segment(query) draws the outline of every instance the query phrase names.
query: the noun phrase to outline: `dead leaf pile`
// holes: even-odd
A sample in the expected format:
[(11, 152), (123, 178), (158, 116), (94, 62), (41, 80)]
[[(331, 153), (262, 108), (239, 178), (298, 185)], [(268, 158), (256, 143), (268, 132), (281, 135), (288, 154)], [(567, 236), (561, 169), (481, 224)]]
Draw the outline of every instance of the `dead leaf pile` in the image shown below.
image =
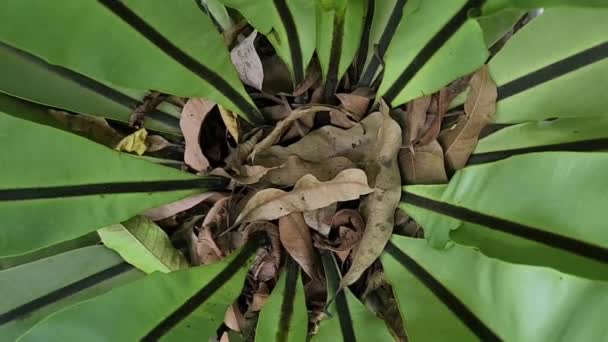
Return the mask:
[[(481, 130), (490, 120), (496, 108), (496, 88), (485, 66), (470, 78), (464, 77), (434, 94), (423, 96), (399, 108), (391, 108), (369, 88), (351, 88), (350, 81), (342, 82), (329, 104), (317, 104), (323, 97), (323, 81), (318, 63), (313, 61), (304, 80), (296, 85), (292, 84), (286, 65), (278, 58), (267, 39), (244, 24), (225, 34), (230, 38), (231, 57), (241, 80), (255, 90), (250, 95), (269, 123), (265, 126), (253, 127), (228, 109), (202, 98), (178, 99), (181, 110), (180, 127), (183, 138), (140, 130), (117, 130), (107, 122), (87, 117), (75, 118), (66, 114), (56, 115), (58, 120), (73, 130), (87, 133), (92, 129), (99, 133), (92, 138), (124, 152), (176, 154), (190, 172), (200, 175), (217, 175), (231, 179), (230, 185), (220, 192), (208, 192), (148, 210), (144, 214), (168, 232), (173, 243), (187, 255), (192, 265), (205, 265), (220, 261), (245, 244), (253, 234), (264, 234), (268, 243), (258, 250), (240, 297), (226, 312), (223, 330), (218, 332), (223, 340), (232, 340), (231, 332), (250, 337), (255, 328), (257, 316), (275, 287), (287, 259), (295, 261), (300, 267), (312, 331), (324, 313), (328, 296), (320, 251), (330, 251), (338, 260), (342, 275), (340, 288), (351, 287), (364, 302), (386, 320), (398, 339), (404, 339), (403, 326), (389, 285), (385, 280), (378, 260), (393, 232), (421, 238), (425, 233), (416, 222), (398, 208), (403, 185), (447, 183), (452, 172), (464, 167), (477, 142)], [(456, 109), (449, 112), (450, 103), (467, 83), (470, 89), (463, 111)], [(144, 117), (138, 112), (132, 117), (141, 123)], [(156, 96), (147, 106), (158, 105)]]

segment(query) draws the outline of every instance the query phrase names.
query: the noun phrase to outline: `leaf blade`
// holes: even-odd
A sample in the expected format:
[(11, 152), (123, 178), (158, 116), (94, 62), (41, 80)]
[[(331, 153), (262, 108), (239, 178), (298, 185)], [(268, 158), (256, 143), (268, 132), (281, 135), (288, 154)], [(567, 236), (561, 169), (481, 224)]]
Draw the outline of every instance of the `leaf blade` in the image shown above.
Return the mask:
[[(112, 339), (123, 340), (145, 339), (154, 340), (164, 337), (171, 339), (186, 339), (212, 335), (223, 320), (227, 307), (232, 304), (240, 292), (253, 254), (257, 248), (257, 243), (250, 242), (242, 249), (234, 254), (226, 260), (211, 265), (193, 268), (168, 274), (154, 273), (140, 280), (88, 301), (78, 304), (49, 317), (37, 325), (22, 337), (22, 341), (33, 341), (41, 339), (61, 341), (66, 339), (95, 338), (101, 336)], [(79, 328), (83, 322), (89, 322), (87, 330)], [(187, 301), (193, 302), (190, 306), (184, 306)]]
[[(12, 1), (0, 18), (1, 28), (0, 41), (42, 57), (50, 63), (64, 66), (77, 72), (132, 89), (152, 89), (166, 93), (188, 97), (207, 97), (242, 115), (247, 120), (260, 120), (261, 116), (242, 86), (231, 63), (224, 45), (209, 19), (201, 14), (194, 1), (179, 0), (171, 3), (157, 1), (152, 5), (135, 1), (79, 1), (69, 0), (57, 6), (38, 0)], [(12, 29), (16, 23), (25, 21), (38, 21), (37, 29), (27, 32)], [(105, 36), (121, 39), (102, 39), (96, 44), (88, 44), (91, 36), (96, 36), (96, 32), (105, 32)], [(205, 44), (192, 44), (194, 37), (204, 40)], [(167, 16), (166, 13), (180, 13), (175, 16)], [(55, 25), (59, 22), (71, 24)]]
[(142, 216), (138, 216), (121, 224), (117, 224), (99, 229), (98, 232), (104, 245), (118, 252), (126, 261), (147, 273), (158, 271), (166, 273), (190, 267), (184, 256), (174, 248), (167, 234), (150, 220)]
[[(474, 249), (457, 245), (445, 250), (438, 250), (429, 247), (424, 240), (401, 237), (394, 237), (382, 260), (387, 277), (396, 289), (395, 293), (400, 307), (410, 309), (403, 311), (410, 338), (426, 340), (439, 340), (448, 336), (463, 340), (479, 339), (484, 340), (502, 340), (535, 341), (539, 339), (572, 338), (594, 339), (603, 334), (603, 327), (588, 323), (584, 317), (605, 308), (608, 303), (602, 293), (606, 292), (606, 284), (563, 274), (546, 268), (512, 264), (489, 258)], [(570, 321), (571, 315), (562, 315), (566, 307), (568, 312), (577, 312), (575, 321)], [(407, 287), (399, 285), (408, 283)]]
[[(203, 191), (203, 189), (222, 185), (223, 181), (217, 178), (201, 178), (117, 152), (70, 133), (19, 119), (0, 113), (0, 139), (5, 145), (19, 147), (19, 154), (3, 148), (0, 158), (5, 166), (1, 170), (0, 189), (0, 212), (4, 219), (3, 226), (17, 225), (31, 234), (36, 234), (37, 239), (30, 239), (19, 230), (3, 228), (0, 233), (0, 254), (4, 256), (20, 254), (81, 236), (98, 228), (128, 219), (146, 209), (177, 200)], [(39, 172), (40, 167), (44, 167), (46, 172)]]

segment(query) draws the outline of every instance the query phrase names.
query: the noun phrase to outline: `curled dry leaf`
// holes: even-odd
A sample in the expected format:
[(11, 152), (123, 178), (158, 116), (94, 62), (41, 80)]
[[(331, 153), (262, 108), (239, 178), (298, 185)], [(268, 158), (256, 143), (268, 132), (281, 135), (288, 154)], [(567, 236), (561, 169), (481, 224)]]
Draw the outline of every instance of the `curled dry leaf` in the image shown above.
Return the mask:
[(245, 162), (247, 158), (251, 153), (256, 145), (262, 137), (264, 132), (262, 130), (258, 130), (250, 136), (245, 142), (239, 144), (226, 159), (226, 167), (236, 172)]
[(406, 147), (412, 145), (422, 135), (427, 116), (427, 112), (431, 103), (431, 96), (423, 96), (408, 103), (403, 134), (403, 143)]
[(352, 113), (357, 120), (361, 120), (367, 112), (367, 108), (369, 107), (370, 101), (374, 98), (374, 94), (372, 90), (368, 88), (358, 88), (353, 92), (349, 94), (345, 93), (339, 93), (335, 95), (341, 103), (342, 107)]
[(327, 181), (333, 178), (340, 172), (346, 169), (355, 167), (354, 163), (343, 157), (337, 157), (326, 160), (322, 162), (308, 162), (295, 155), (288, 157), (285, 163), (275, 168), (271, 168), (266, 175), (265, 179), (273, 184), (285, 186), (292, 186), (305, 175), (309, 174), (321, 181)]
[(233, 304), (227, 308), (224, 319), (224, 324), (230, 329), (234, 331), (240, 332), (242, 323), (245, 319), (239, 309), (237, 304)]
[(197, 237), (192, 231), (191, 242), (192, 240), (191, 249), (191, 257), (193, 265), (204, 265), (214, 263), (222, 259), (225, 255), (215, 241), (210, 227), (202, 227)]
[(234, 248), (230, 243), (226, 237), (222, 241), (218, 241), (216, 237), (227, 228), (227, 218), (228, 206), (232, 197), (224, 197), (215, 202), (203, 220), (201, 228), (197, 236), (192, 231), (191, 241), (194, 243), (191, 247), (191, 257), (194, 265), (207, 264), (212, 263), (220, 260)]
[(275, 145), (265, 151), (262, 151), (256, 155), (256, 163), (264, 165), (280, 165), (284, 163), (290, 155), (298, 155), (301, 159), (313, 162), (322, 162), (334, 157), (345, 157), (356, 163), (364, 161), (369, 153), (369, 149), (374, 145), (377, 139), (377, 135), (383, 121), (383, 117), (381, 113), (376, 112), (369, 115), (356, 126), (347, 130), (331, 126), (325, 126), (310, 133), (297, 142), (286, 147), (279, 146)]
[(332, 219), (336, 213), (337, 207), (337, 203), (332, 204), (332, 205), (314, 210), (304, 212), (303, 214), (306, 224), (311, 228), (315, 230), (325, 237), (327, 237), (330, 231), (332, 223)]
[(246, 84), (258, 90), (262, 90), (264, 78), (264, 72), (262, 62), (255, 48), (254, 43), (255, 39), (258, 33), (259, 32), (255, 31), (233, 48), (230, 54), (232, 62), (234, 65), (238, 73), (241, 80)]
[(249, 185), (257, 183), (270, 171), (275, 168), (273, 168), (257, 165), (249, 166), (251, 165), (242, 165), (238, 170), (235, 175), (229, 175), (235, 182), (246, 185)]
[(115, 147), (115, 150), (120, 151), (129, 152), (133, 152), (139, 155), (143, 155), (147, 149), (146, 139), (148, 135), (148, 133), (144, 127), (127, 136), (120, 140)]
[(180, 121), (180, 127), (185, 140), (185, 145), (184, 160), (187, 165), (198, 171), (204, 171), (211, 165), (203, 153), (199, 141), (199, 136), (204, 120), (214, 107), (215, 103), (199, 98), (190, 98), (182, 110)]
[(247, 203), (237, 219), (237, 223), (250, 222), (260, 220), (273, 220), (291, 213), (307, 211), (325, 207), (336, 202), (353, 200), (373, 191), (367, 184), (367, 175), (360, 169), (348, 169), (341, 172), (332, 180), (325, 182), (321, 182), (311, 175), (306, 175), (299, 180), (291, 192), (287, 192), (277, 189), (265, 189), (255, 194)]
[(305, 79), (298, 85), (297, 85), (292, 94), (294, 96), (299, 96), (303, 94), (307, 91), (312, 87), (319, 84), (321, 80), (321, 71), (320, 66), (316, 59), (313, 59), (309, 66), (307, 70)]
[(302, 268), (307, 275), (313, 279), (320, 279), (320, 267), (313, 247), (310, 229), (307, 225), (302, 214), (298, 212), (284, 216), (279, 219), (279, 234), (282, 245), (291, 256)]
[(258, 287), (256, 291), (253, 296), (252, 302), (249, 308), (249, 311), (254, 312), (260, 311), (267, 300), (270, 294), (270, 290), (266, 282), (259, 282)]
[(124, 137), (108, 124), (104, 118), (79, 114), (79, 115), (70, 114), (66, 112), (50, 109), (49, 113), (55, 120), (68, 129), (80, 135), (106, 146), (113, 147)]
[(401, 178), (404, 184), (435, 184), (447, 182), (447, 174), (446, 174), (442, 147), (435, 139), (428, 144), (423, 146), (416, 146), (402, 149), (399, 153), (399, 163), (401, 174)]
[(445, 157), (448, 167), (452, 170), (457, 170), (465, 166), (470, 155), (477, 145), (478, 137), (481, 131), (491, 120), (492, 115), (496, 112), (496, 108), (497, 90), (496, 85), (491, 78), (487, 66), (484, 66), (476, 72), (470, 81), (470, 90), (465, 103), (465, 110), (466, 116), (461, 116), (455, 126), (445, 131), (441, 132), (438, 139), (445, 151)]
[(192, 208), (193, 207), (204, 201), (209, 201), (214, 202), (226, 197), (226, 195), (218, 192), (205, 192), (207, 193), (198, 194), (184, 199), (145, 211), (142, 215), (145, 216), (154, 221), (158, 221), (169, 217)]
[(259, 250), (255, 261), (252, 267), (254, 278), (259, 281), (264, 282), (273, 281), (277, 279), (280, 265), (281, 255), (281, 243), (279, 235), (279, 227), (269, 222), (257, 221), (249, 224), (242, 230), (245, 237), (243, 244), (247, 241), (248, 237), (255, 233), (264, 232), (270, 241), (270, 251), (265, 248)]
[(254, 157), (257, 153), (266, 149), (277, 143), (283, 135), (291, 126), (295, 121), (300, 119), (305, 116), (314, 114), (320, 111), (330, 111), (335, 108), (331, 107), (318, 105), (308, 105), (310, 106), (305, 106), (292, 111), (287, 118), (279, 122), (269, 135), (268, 135), (254, 147), (254, 151), (252, 152), (251, 159), (254, 159)]
[(329, 112), (330, 120), (330, 124), (334, 125), (334, 126), (342, 128), (347, 129), (351, 128), (357, 125), (359, 121), (353, 114), (340, 110), (335, 109)]
[(394, 223), (394, 213), (399, 203), (401, 192), (401, 182), (397, 158), (402, 142), (402, 134), (399, 124), (389, 116), (389, 109), (383, 101), (380, 107), (383, 120), (382, 126), (378, 132), (376, 146), (369, 150), (369, 158), (366, 164), (366, 172), (370, 178), (370, 184), (373, 184), (374, 190), (370, 195), (365, 197), (361, 203), (362, 213), (366, 220), (366, 228), (349, 270), (344, 276), (341, 282), (342, 288), (355, 282), (361, 275), (378, 257), (382, 252), (386, 243), (391, 236)]
[(330, 234), (330, 238), (323, 239), (318, 236), (315, 236), (315, 246), (321, 249), (326, 249), (335, 252), (343, 262), (348, 258), (351, 250), (359, 244), (365, 228), (365, 223), (358, 211), (350, 209), (343, 209), (336, 213), (331, 220), (331, 228), (333, 232)]
[(146, 138), (146, 144), (148, 147), (146, 151), (147, 152), (154, 152), (159, 151), (167, 147), (172, 145), (171, 143), (161, 136), (159, 135), (151, 135)]
[(436, 140), (440, 132), (443, 119), (444, 115), (448, 108), (449, 103), (448, 102), (447, 90), (444, 88), (439, 91), (434, 97), (436, 104), (437, 110), (432, 114), (427, 114), (426, 121), (422, 130), (423, 134), (414, 141), (414, 145), (428, 145), (431, 141)]

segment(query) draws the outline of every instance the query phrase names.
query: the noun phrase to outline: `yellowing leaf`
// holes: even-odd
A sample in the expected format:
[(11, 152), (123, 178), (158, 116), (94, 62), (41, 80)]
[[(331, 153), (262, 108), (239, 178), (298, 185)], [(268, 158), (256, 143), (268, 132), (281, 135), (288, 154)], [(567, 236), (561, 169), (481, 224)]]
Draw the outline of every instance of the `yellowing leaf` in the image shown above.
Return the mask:
[(103, 228), (98, 230), (101, 239), (106, 246), (116, 251), (128, 262), (147, 273), (158, 271), (165, 273), (189, 267), (188, 263), (185, 258), (171, 243), (170, 239), (164, 231), (150, 220), (142, 216), (138, 216), (121, 224), (117, 224)]
[(125, 137), (116, 145), (115, 149), (119, 151), (130, 152), (134, 152), (141, 156), (146, 152), (147, 148), (146, 140), (148, 133), (144, 127), (131, 134)]
[(236, 114), (228, 110), (221, 106), (218, 106), (220, 111), (221, 117), (229, 133), (230, 133), (237, 143), (240, 142), (239, 137), (239, 128)]
[(237, 219), (237, 223), (250, 222), (260, 220), (273, 220), (294, 212), (301, 212), (325, 207), (336, 202), (353, 200), (373, 191), (367, 184), (367, 175), (360, 169), (348, 169), (341, 172), (332, 180), (325, 182), (321, 182), (311, 175), (306, 175), (299, 180), (291, 192), (287, 192), (277, 189), (265, 189), (255, 194), (247, 203)]

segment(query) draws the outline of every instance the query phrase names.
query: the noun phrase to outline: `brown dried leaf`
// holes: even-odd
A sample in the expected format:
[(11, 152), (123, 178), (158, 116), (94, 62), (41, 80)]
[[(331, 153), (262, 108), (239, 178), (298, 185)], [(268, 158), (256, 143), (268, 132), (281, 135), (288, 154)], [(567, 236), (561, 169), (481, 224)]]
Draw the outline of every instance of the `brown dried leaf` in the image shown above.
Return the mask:
[(366, 228), (349, 270), (344, 276), (341, 282), (342, 288), (355, 282), (368, 267), (378, 258), (391, 235), (394, 224), (394, 213), (399, 203), (401, 194), (401, 182), (397, 158), (402, 142), (402, 134), (399, 124), (389, 116), (389, 110), (385, 103), (381, 103), (380, 109), (384, 120), (378, 133), (378, 137), (375, 148), (369, 150), (366, 172), (370, 178), (370, 182), (374, 187), (374, 191), (363, 199), (361, 206), (363, 215), (366, 220)]
[(305, 160), (315, 162), (322, 162), (328, 159), (339, 156), (347, 158), (353, 162), (357, 163), (365, 160), (369, 150), (377, 140), (378, 132), (383, 121), (383, 117), (381, 113), (376, 112), (369, 115), (356, 126), (347, 130), (331, 126), (325, 126), (310, 133), (297, 142), (286, 147), (278, 146), (274, 146), (256, 155), (256, 163), (264, 165), (271, 165), (276, 166), (285, 163), (288, 157), (292, 155), (296, 155)]
[(244, 228), (243, 233), (247, 238), (242, 241), (245, 243), (248, 237), (257, 232), (265, 232), (270, 241), (270, 252), (264, 248), (260, 250), (252, 267), (254, 277), (256, 280), (264, 282), (277, 280), (281, 257), (281, 244), (278, 227), (270, 222), (257, 221), (251, 223)]
[(226, 168), (234, 170), (232, 171), (237, 171), (245, 162), (247, 158), (251, 153), (256, 145), (262, 137), (264, 133), (263, 130), (258, 130), (250, 136), (246, 141), (238, 145), (226, 159)]
[(110, 126), (104, 118), (85, 115), (74, 115), (63, 111), (53, 110), (49, 110), (50, 115), (61, 124), (68, 129), (75, 132), (80, 135), (106, 146), (113, 147), (123, 138), (123, 135)]
[(337, 203), (332, 204), (332, 205), (314, 210), (304, 212), (303, 214), (306, 224), (311, 228), (315, 230), (325, 237), (327, 237), (330, 231), (332, 224), (332, 219), (336, 213), (337, 207)]
[(311, 115), (321, 111), (330, 111), (335, 108), (325, 106), (315, 105), (311, 105), (309, 106), (305, 106), (292, 111), (287, 118), (279, 122), (270, 134), (268, 135), (254, 147), (251, 157), (253, 159), (257, 153), (266, 149), (277, 143), (283, 135), (291, 126), (295, 121), (307, 115)]
[(215, 105), (215, 103), (199, 98), (190, 98), (182, 110), (180, 121), (180, 127), (185, 140), (184, 162), (197, 171), (206, 171), (210, 164), (206, 157), (203, 154), (199, 141), (200, 132), (204, 121)]
[(230, 175), (231, 178), (238, 183), (246, 185), (249, 185), (257, 183), (270, 171), (274, 169), (268, 167), (256, 165), (252, 166), (249, 165), (245, 165), (238, 169), (237, 175)]
[(308, 174), (312, 175), (320, 181), (327, 181), (333, 178), (340, 172), (347, 169), (356, 167), (351, 161), (343, 157), (336, 157), (318, 163), (306, 161), (295, 155), (287, 157), (286, 162), (278, 167), (269, 170), (266, 176), (266, 180), (276, 185), (293, 186), (299, 179)]
[(354, 114), (356, 119), (360, 120), (364, 117), (367, 112), (367, 109), (371, 100), (374, 96), (373, 91), (368, 88), (359, 88), (350, 94), (344, 93), (339, 93), (335, 95), (339, 100), (344, 108)]
[(312, 87), (319, 83), (321, 79), (321, 72), (319, 64), (316, 59), (313, 59), (309, 66), (306, 74), (306, 78), (298, 85), (297, 85), (292, 94), (294, 96), (299, 96), (303, 94), (307, 91)]
[(233, 304), (227, 308), (224, 319), (224, 324), (230, 329), (234, 331), (241, 332), (241, 324), (245, 319), (239, 309), (237, 304)]
[(261, 91), (262, 89), (264, 78), (264, 72), (262, 62), (254, 46), (254, 42), (258, 32), (255, 31), (233, 48), (230, 54), (232, 62), (236, 69), (241, 80), (248, 85)]
[(337, 230), (337, 233), (331, 234), (334, 238), (332, 240), (326, 239), (322, 239), (315, 235), (315, 246), (321, 249), (326, 249), (335, 252), (343, 262), (348, 258), (350, 251), (358, 245), (362, 237), (364, 231), (365, 225), (364, 221), (358, 211), (350, 209), (344, 209), (336, 213), (332, 219), (331, 224), (332, 230)]
[(415, 146), (412, 148), (401, 149), (399, 153), (399, 161), (402, 180), (404, 184), (435, 184), (447, 182), (447, 174), (446, 174), (442, 147), (435, 139), (428, 144), (423, 146)]
[(277, 189), (266, 189), (256, 193), (246, 205), (237, 219), (237, 223), (250, 222), (260, 220), (273, 220), (294, 212), (301, 212), (325, 207), (336, 202), (353, 200), (373, 191), (367, 184), (367, 175), (360, 169), (348, 169), (341, 172), (332, 180), (325, 182), (321, 182), (311, 175), (306, 175), (299, 180), (291, 192), (287, 192)]
[(414, 143), (414, 145), (426, 145), (435, 140), (436, 140), (440, 133), (442, 121), (445, 113), (447, 111), (449, 103), (446, 103), (447, 99), (447, 92), (445, 88), (438, 93), (437, 98), (438, 105), (436, 106), (439, 108), (436, 114), (427, 115), (427, 120), (422, 131), (423, 133)]
[(350, 113), (345, 112), (340, 110), (333, 110), (329, 112), (330, 120), (330, 124), (334, 125), (334, 126), (342, 128), (347, 129), (351, 128), (357, 125), (359, 120), (354, 116)]
[(431, 103), (431, 96), (423, 96), (408, 103), (408, 108), (405, 120), (405, 127), (403, 137), (403, 142), (405, 146), (412, 145), (421, 136), (423, 128), (425, 124), (427, 115), (427, 111)]
[(486, 125), (491, 122), (491, 118), (496, 110), (496, 106), (497, 92), (496, 85), (490, 76), (487, 66), (484, 66), (475, 73), (470, 82), (470, 91), (465, 104), (466, 117), (461, 117), (455, 126), (450, 129), (441, 132), (438, 139), (445, 151), (445, 156), (448, 167), (452, 170), (457, 170), (465, 166), (470, 155), (475, 148), (477, 144), (479, 134)]
[(214, 263), (222, 259), (225, 255), (217, 244), (212, 235), (211, 227), (207, 226), (202, 228), (197, 237), (192, 231), (191, 244), (191, 257), (193, 265), (202, 265)]
[(249, 308), (249, 311), (254, 312), (260, 311), (267, 300), (270, 294), (270, 290), (268, 286), (265, 282), (260, 282), (257, 290), (254, 294), (253, 296), (252, 303)]
[(310, 228), (307, 226), (302, 213), (293, 213), (279, 218), (279, 235), (283, 246), (292, 257), (312, 279), (317, 279), (321, 277), (319, 264), (313, 248)]
[(166, 139), (159, 135), (151, 135), (146, 138), (146, 144), (148, 147), (146, 151), (147, 152), (154, 152), (159, 151), (169, 146), (174, 145), (167, 141)]
[(154, 221), (158, 221), (167, 218), (176, 214), (187, 210), (195, 206), (204, 201), (209, 201), (214, 202), (227, 196), (226, 195), (218, 192), (208, 192), (196, 195), (171, 203), (145, 211), (142, 215), (147, 217)]

